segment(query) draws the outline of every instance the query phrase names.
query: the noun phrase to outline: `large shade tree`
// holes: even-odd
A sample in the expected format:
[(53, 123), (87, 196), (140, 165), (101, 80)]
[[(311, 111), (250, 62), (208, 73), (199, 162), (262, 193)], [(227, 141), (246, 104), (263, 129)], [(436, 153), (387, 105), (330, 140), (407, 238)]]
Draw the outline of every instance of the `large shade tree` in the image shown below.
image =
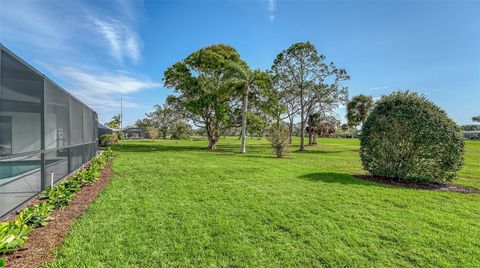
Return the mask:
[(472, 117), (472, 121), (476, 122), (480, 122), (480, 115), (478, 116), (476, 116)]
[(364, 124), (367, 117), (369, 113), (373, 110), (374, 106), (374, 102), (373, 97), (361, 94), (353, 97), (347, 104), (347, 115), (346, 115), (349, 125), (353, 127)]
[(245, 62), (241, 59), (239, 53), (232, 47), (227, 45), (219, 44), (206, 47), (198, 50), (190, 55), (185, 59), (174, 64), (167, 69), (164, 74), (164, 82), (166, 87), (174, 88), (178, 95), (174, 96), (169, 96), (168, 101), (178, 107), (184, 115), (188, 117), (196, 126), (205, 128), (209, 143), (208, 148), (215, 149), (218, 141), (223, 134), (234, 126), (239, 125), (240, 104), (242, 101), (242, 90), (238, 86), (232, 85), (231, 81), (225, 76), (227, 65), (237, 64), (243, 68), (248, 68)]
[(278, 54), (272, 66), (272, 71), (275, 83), (280, 91), (285, 91), (297, 102), (299, 106), (298, 110), (301, 128), (300, 133), (301, 138), (300, 151), (305, 151), (305, 127), (309, 115), (324, 104), (331, 106), (336, 103), (340, 103), (344, 101), (347, 95), (347, 89), (341, 85), (341, 81), (349, 79), (349, 77), (344, 69), (337, 68), (334, 63), (328, 64), (324, 62), (326, 56), (318, 54), (313, 44), (307, 42), (295, 43), (287, 49)]

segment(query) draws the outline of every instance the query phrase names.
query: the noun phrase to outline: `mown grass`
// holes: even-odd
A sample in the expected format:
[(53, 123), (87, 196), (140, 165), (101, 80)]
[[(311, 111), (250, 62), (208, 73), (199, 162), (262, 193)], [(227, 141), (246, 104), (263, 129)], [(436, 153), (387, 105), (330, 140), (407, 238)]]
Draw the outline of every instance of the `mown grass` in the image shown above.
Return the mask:
[[(271, 149), (264, 140), (248, 140), (248, 155), (239, 155), (239, 142), (235, 137), (220, 141), (218, 152), (205, 151), (206, 141), (149, 141), (127, 142), (114, 148), (118, 155), (113, 163), (114, 175), (109, 185), (76, 224), (50, 267), (102, 267), (231, 266), (246, 267), (329, 266), (396, 267), (400, 266), (461, 267), (480, 267), (480, 195), (405, 189), (385, 186), (356, 179), (351, 174), (363, 172), (359, 161), (357, 140), (331, 139), (320, 139), (321, 146), (309, 147), (306, 153), (293, 152), (285, 159), (273, 159)], [(460, 175), (459, 183), (480, 188), (480, 143), (468, 142), (465, 166)]]

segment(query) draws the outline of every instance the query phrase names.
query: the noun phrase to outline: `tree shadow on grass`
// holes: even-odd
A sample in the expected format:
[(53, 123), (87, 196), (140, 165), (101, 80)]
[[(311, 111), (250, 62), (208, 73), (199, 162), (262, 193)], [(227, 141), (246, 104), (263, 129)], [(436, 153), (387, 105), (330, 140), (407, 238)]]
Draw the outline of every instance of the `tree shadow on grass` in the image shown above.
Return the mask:
[(188, 151), (207, 151), (206, 147), (198, 146), (180, 146), (175, 144), (169, 145), (155, 144), (147, 143), (143, 144), (133, 143), (132, 144), (128, 143), (118, 144), (111, 147), (116, 151), (121, 152), (154, 152), (179, 151), (183, 152)]
[[(160, 144), (147, 141), (139, 141), (141, 142), (129, 143), (118, 144), (111, 146), (115, 151), (122, 152), (169, 152), (167, 151), (176, 152), (209, 152), (213, 154), (224, 155), (240, 155), (240, 146), (230, 145), (217, 145), (217, 150), (209, 150), (204, 144), (192, 145), (191, 146), (179, 145), (173, 142), (168, 144)], [(269, 146), (259, 145), (254, 145), (252, 146), (247, 146), (247, 154), (257, 154), (265, 152), (266, 148), (270, 148)]]
[(353, 185), (373, 186), (380, 187), (385, 187), (385, 186), (378, 184), (366, 181), (361, 180), (354, 177), (352, 175), (339, 173), (329, 172), (319, 172), (315, 173), (311, 173), (302, 175), (298, 177), (298, 178), (314, 182), (334, 183), (338, 184)]
[(356, 149), (347, 149), (329, 150), (321, 150), (323, 149), (317, 150), (308, 150), (308, 147), (306, 150), (302, 152), (298, 150), (294, 151), (294, 152), (298, 153), (311, 154), (336, 154), (346, 152), (353, 152), (357, 153), (360, 151)]

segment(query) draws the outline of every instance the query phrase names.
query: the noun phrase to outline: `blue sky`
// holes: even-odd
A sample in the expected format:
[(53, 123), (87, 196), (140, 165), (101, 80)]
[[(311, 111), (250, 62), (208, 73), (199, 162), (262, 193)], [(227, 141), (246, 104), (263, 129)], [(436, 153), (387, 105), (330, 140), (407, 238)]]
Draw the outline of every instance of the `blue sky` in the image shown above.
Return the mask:
[[(422, 93), (446, 110), (455, 121), (461, 124), (471, 123), (471, 116), (480, 114), (480, 15), (480, 1), (241, 1), (59, 1), (25, 1), (3, 0), (0, 4), (0, 41), (6, 46), (95, 109), (103, 123), (119, 111), (120, 96), (124, 96), (124, 110), (125, 124), (130, 124), (153, 109), (153, 105), (162, 103), (173, 91), (162, 87), (162, 74), (167, 67), (199, 48), (215, 43), (225, 43), (235, 47), (252, 68), (269, 69), (275, 56), (283, 49), (298, 41), (311, 41), (317, 50), (340, 67), (346, 68), (352, 79), (345, 83), (350, 89), (350, 96), (362, 93), (378, 97), (398, 89), (408, 89)], [(337, 110), (342, 117), (344, 108)]]

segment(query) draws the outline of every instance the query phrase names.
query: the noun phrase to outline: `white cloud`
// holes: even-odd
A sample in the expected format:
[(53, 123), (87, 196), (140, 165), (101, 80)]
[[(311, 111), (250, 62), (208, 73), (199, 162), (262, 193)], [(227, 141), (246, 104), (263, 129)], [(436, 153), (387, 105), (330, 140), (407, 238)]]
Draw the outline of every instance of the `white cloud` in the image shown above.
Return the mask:
[(268, 11), (270, 15), (269, 14), (269, 18), (270, 22), (273, 22), (275, 18), (274, 11), (275, 13), (276, 5), (276, 0), (267, 0)]
[(275, 11), (276, 1), (274, 0), (268, 0), (268, 8), (270, 12), (274, 12)]
[(2, 0), (0, 11), (0, 35), (2, 43), (14, 51), (23, 51), (20, 56), (25, 58), (38, 67), (40, 71), (46, 71), (48, 76), (63, 86), (74, 95), (97, 111), (101, 119), (107, 120), (119, 110), (120, 95), (124, 97), (124, 108), (151, 110), (151, 107), (144, 107), (133, 98), (132, 94), (145, 90), (162, 87), (159, 83), (152, 81), (147, 77), (136, 74), (135, 65), (141, 60), (142, 50), (142, 40), (137, 32), (138, 22), (142, 17), (144, 10), (142, 0), (124, 0), (108, 1), (100, 5), (94, 5), (93, 2), (75, 0), (63, 1), (32, 1)]
[(385, 90), (390, 89), (396, 86), (394, 85), (388, 85), (386, 86), (382, 86), (369, 88), (369, 90), (374, 91), (381, 90)]
[(140, 42), (138, 36), (126, 25), (115, 19), (110, 19), (110, 21), (102, 20), (93, 17), (92, 22), (96, 27), (98, 31), (109, 44), (110, 46), (110, 52), (113, 57), (123, 64), (125, 58), (129, 58), (133, 63), (137, 63), (140, 57)]

